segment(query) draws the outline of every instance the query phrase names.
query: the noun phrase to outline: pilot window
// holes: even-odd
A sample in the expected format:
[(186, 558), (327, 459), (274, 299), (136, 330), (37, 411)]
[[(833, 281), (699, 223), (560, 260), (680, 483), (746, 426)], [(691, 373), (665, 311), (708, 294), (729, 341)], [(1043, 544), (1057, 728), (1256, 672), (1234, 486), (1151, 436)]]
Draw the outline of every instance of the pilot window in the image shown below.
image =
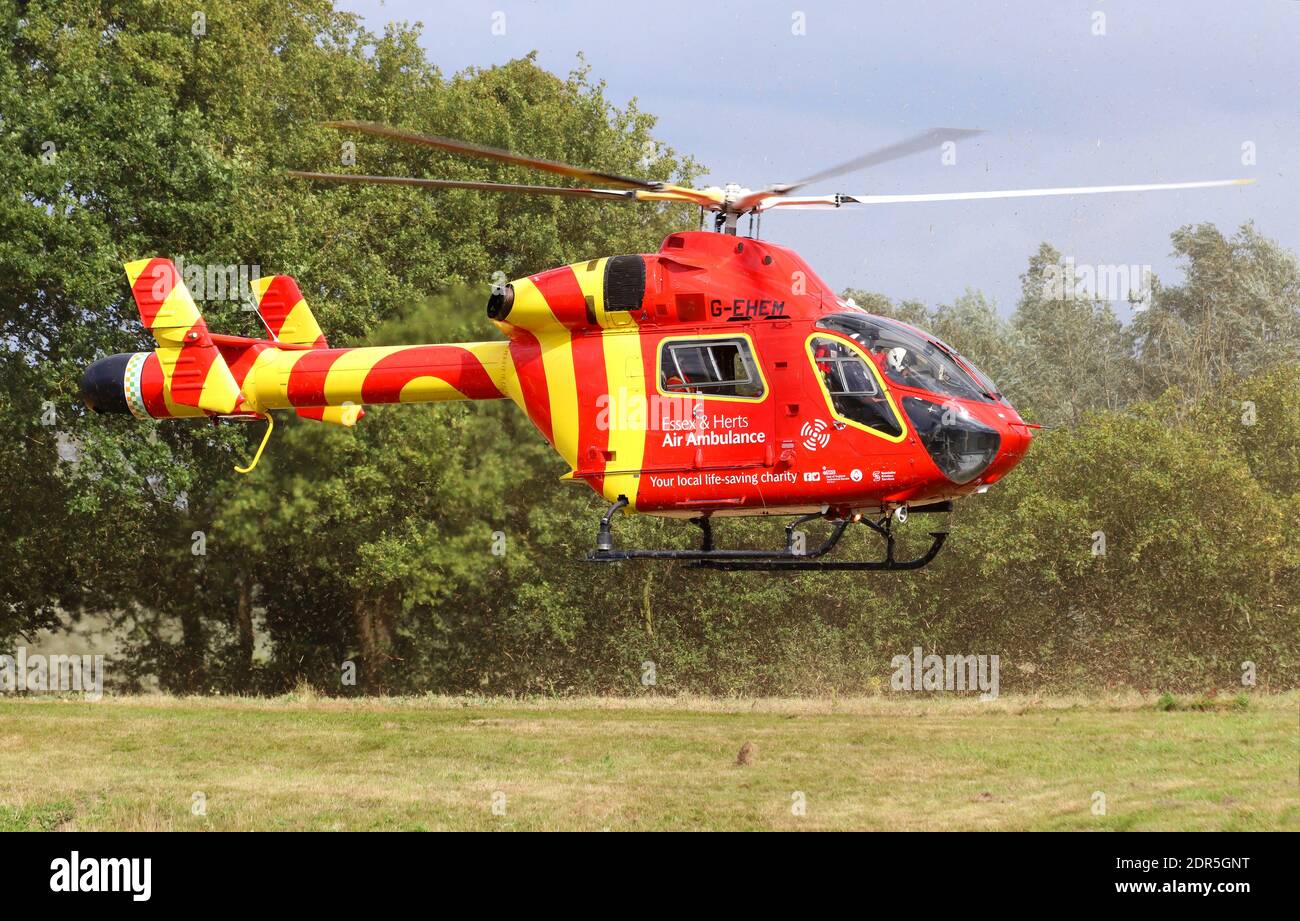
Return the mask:
[(981, 384), (971, 377), (944, 347), (902, 324), (880, 317), (852, 314), (840, 314), (821, 318), (816, 326), (839, 333), (854, 341), (866, 351), (877, 357), (885, 375), (895, 383), (928, 391), (944, 396), (973, 400), (994, 400), (996, 392), (989, 384)]
[(885, 395), (881, 390), (874, 375), (860, 355), (842, 342), (827, 338), (816, 338), (811, 342), (812, 357), (820, 380), (830, 398), (837, 415), (892, 437), (900, 437), (903, 431)]
[(660, 387), (664, 393), (689, 394), (754, 399), (763, 397), (764, 389), (749, 342), (741, 337), (712, 340), (669, 341), (662, 347), (660, 359)]

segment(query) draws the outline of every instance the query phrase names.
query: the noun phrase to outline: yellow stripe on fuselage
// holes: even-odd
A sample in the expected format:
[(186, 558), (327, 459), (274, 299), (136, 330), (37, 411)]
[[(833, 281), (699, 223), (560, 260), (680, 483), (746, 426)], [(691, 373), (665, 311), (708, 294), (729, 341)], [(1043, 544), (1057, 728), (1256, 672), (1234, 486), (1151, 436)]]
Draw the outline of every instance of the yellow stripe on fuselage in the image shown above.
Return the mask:
[(330, 366), (326, 375), (324, 386), (325, 403), (333, 405), (340, 405), (346, 402), (361, 403), (363, 386), (367, 376), (378, 362), (389, 356), (411, 348), (413, 346), (359, 347), (340, 355)]
[(650, 414), (642, 357), (641, 337), (634, 326), (627, 332), (606, 330), (602, 333), (606, 373), (610, 392), (608, 405), (609, 431), (609, 448), (614, 456), (606, 468), (617, 472), (606, 474), (603, 483), (603, 495), (612, 502), (621, 494), (630, 501), (629, 511), (635, 511), (639, 481), (639, 471), (642, 466)]
[(557, 319), (537, 287), (528, 278), (513, 282), (514, 294), (513, 314), (518, 310), (523, 317), (539, 318), (549, 313), (549, 319), (535, 325), (534, 331), (539, 343), (548, 392), (554, 448), (570, 467), (570, 472), (576, 469), (578, 453), (578, 401), (571, 333)]
[(643, 465), (646, 425), (627, 427), (631, 423), (649, 419), (639, 331), (631, 311), (616, 311), (614, 317), (606, 313), (604, 298), (604, 276), (608, 257), (573, 266), (583, 296), (591, 298), (594, 316), (602, 330), (602, 345), (608, 390), (609, 449), (613, 456), (603, 481), (603, 495), (612, 502), (621, 494), (630, 501), (629, 511), (635, 511), (639, 479), (636, 473)]
[[(264, 375), (262, 381), (268, 382), (268, 391), (274, 397), (278, 381), (276, 377), (277, 361), (283, 353), (275, 349), (263, 349), (257, 355), (245, 376), (241, 386), (244, 397), (244, 404), (247, 409), (254, 412), (264, 412), (270, 407), (263, 402), (264, 398), (259, 389), (259, 374)], [(270, 405), (278, 405), (273, 398)]]
[(301, 360), (312, 353), (310, 350), (297, 350), (291, 351), (267, 350), (274, 355), (273, 363), (260, 373), (255, 385), (258, 392), (258, 401), (265, 407), (287, 408), (292, 406), (288, 397), (288, 387), (294, 366)]
[(448, 401), (465, 400), (469, 398), (443, 379), (433, 376), (421, 376), (408, 381), (401, 389), (398, 402), (405, 403), (437, 402)]
[(555, 449), (569, 465), (572, 471), (577, 465), (579, 425), (577, 388), (571, 334), (562, 328), (558, 331), (539, 333), (538, 337), (542, 352), (543, 367), (546, 375)]
[[(514, 362), (514, 357), (510, 350), (507, 341), (505, 352), (501, 359), (498, 367), (492, 373), (499, 389), (527, 416), (528, 411), (517, 369)], [(508, 326), (498, 323), (497, 327), (508, 333)]]
[(488, 341), (471, 343), (457, 344), (478, 359), (493, 382), (502, 393), (513, 399), (513, 395), (510, 389), (510, 381), (514, 380), (514, 388), (518, 389), (517, 375), (509, 351), (510, 343), (506, 341)]
[(606, 324), (603, 322), (604, 310), (604, 273), (608, 259), (607, 257), (571, 266), (583, 296), (592, 300), (594, 314), (602, 327)]

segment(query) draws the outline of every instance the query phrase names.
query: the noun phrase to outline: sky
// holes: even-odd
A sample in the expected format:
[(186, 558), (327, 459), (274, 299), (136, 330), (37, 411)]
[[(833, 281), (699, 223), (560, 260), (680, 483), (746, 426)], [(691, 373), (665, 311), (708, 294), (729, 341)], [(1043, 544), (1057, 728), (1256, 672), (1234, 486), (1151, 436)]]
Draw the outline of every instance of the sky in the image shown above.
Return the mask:
[[(1004, 313), (1013, 310), (1028, 257), (1046, 240), (1079, 265), (1149, 265), (1166, 284), (1181, 277), (1168, 235), (1180, 225), (1210, 221), (1229, 233), (1246, 221), (1294, 251), (1300, 251), (1300, 3), (1295, 0), (914, 0), (910, 2), (685, 2), (658, 0), (654, 3), (370, 0), (336, 0), (378, 31), (388, 21), (423, 22), (423, 47), (445, 73), (506, 62), (535, 50), (542, 67), (566, 75), (582, 53), (616, 105), (635, 98), (640, 108), (659, 117), (654, 136), (699, 160), (709, 172), (698, 185), (736, 183), (753, 188), (790, 181), (931, 127), (980, 128), (985, 134), (958, 144), (955, 164), (945, 165), (937, 151), (839, 178), (800, 193), (909, 193), (1256, 178), (1254, 186), (1067, 198), (879, 205), (827, 212), (770, 212), (763, 218), (763, 237), (795, 248), (836, 290), (851, 286), (940, 305), (974, 287), (994, 299)], [(1132, 315), (1122, 300), (1114, 305), (1122, 319)]]

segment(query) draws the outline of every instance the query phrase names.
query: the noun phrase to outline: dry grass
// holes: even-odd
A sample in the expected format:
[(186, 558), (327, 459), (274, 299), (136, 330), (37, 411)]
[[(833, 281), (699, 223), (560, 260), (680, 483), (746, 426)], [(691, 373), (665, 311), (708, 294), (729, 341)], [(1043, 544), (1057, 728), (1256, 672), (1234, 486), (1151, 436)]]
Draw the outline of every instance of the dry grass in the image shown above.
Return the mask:
[[(711, 699), (678, 697), (542, 699), (422, 698), (329, 699), (301, 691), (275, 699), (126, 697), (98, 701), (10, 698), (0, 702), (0, 828), (151, 829), (678, 829), (995, 829), (1300, 829), (1297, 783), (1299, 693), (1180, 703), (1174, 710), (1158, 710), (1156, 698), (1129, 694), (1092, 697), (1008, 698)], [(737, 752), (747, 740), (758, 749), (753, 765), (736, 765)], [(1096, 791), (1106, 794), (1106, 815), (1092, 814)], [(205, 796), (206, 816), (192, 813), (195, 793)], [(493, 794), (504, 794), (505, 815), (493, 814)], [(793, 814), (794, 794), (802, 792), (807, 813)]]

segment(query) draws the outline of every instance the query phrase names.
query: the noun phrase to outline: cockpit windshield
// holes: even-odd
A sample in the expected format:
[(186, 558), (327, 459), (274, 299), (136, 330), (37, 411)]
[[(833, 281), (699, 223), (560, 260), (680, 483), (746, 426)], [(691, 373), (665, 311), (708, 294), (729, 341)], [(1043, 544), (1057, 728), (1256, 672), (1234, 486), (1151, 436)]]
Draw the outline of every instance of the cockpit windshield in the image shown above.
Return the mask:
[(959, 399), (995, 400), (995, 391), (969, 374), (948, 351), (909, 328), (894, 321), (874, 316), (855, 314), (839, 314), (821, 318), (815, 326), (849, 337), (870, 353), (890, 380), (903, 386), (912, 387)]
[(965, 368), (970, 371), (987, 395), (998, 400), (1004, 400), (1003, 395), (991, 379), (978, 367), (963, 355), (961, 360)]

